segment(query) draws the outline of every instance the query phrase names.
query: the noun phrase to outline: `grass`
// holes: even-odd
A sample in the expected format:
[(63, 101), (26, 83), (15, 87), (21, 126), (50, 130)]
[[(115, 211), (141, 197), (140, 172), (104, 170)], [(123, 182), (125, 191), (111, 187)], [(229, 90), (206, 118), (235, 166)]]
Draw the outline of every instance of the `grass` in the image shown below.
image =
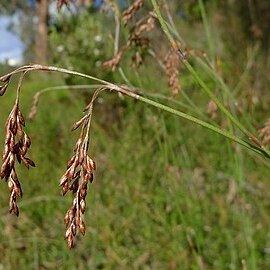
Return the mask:
[[(233, 149), (228, 141), (199, 127), (128, 99), (109, 101), (111, 97), (107, 93), (102, 96), (103, 102), (95, 106), (90, 153), (97, 163), (98, 168), (95, 182), (90, 186), (86, 216), (87, 232), (84, 239), (79, 239), (76, 248), (72, 251), (67, 250), (64, 235), (63, 213), (69, 206), (69, 202), (61, 197), (58, 181), (62, 174), (76, 138), (76, 134), (71, 134), (69, 130), (73, 122), (80, 118), (83, 101), (80, 94), (65, 92), (51, 92), (41, 97), (38, 115), (33, 124), (28, 122), (27, 129), (33, 140), (31, 155), (38, 167), (30, 171), (20, 170), (25, 197), (19, 203), (21, 214), (19, 220), (7, 214), (7, 190), (4, 183), (1, 184), (0, 196), (1, 226), (0, 259), (3, 269), (71, 269), (246, 269), (267, 269), (270, 264), (269, 204), (268, 200), (270, 187), (266, 180), (268, 169), (262, 162), (260, 158), (237, 146)], [(23, 86), (23, 114), (27, 114), (32, 94), (37, 90), (51, 85), (51, 79), (30, 77)], [(1, 103), (1, 117), (0, 121), (2, 126), (10, 108), (9, 102), (14, 96), (10, 90), (5, 97), (5, 102)]]
[[(72, 124), (80, 118), (85, 99), (89, 99), (90, 92), (85, 92), (83, 96), (75, 90), (45, 93), (41, 98), (37, 117), (33, 123), (27, 122), (27, 130), (33, 141), (30, 156), (36, 163), (37, 167), (29, 172), (22, 167), (19, 172), (25, 196), (19, 201), (20, 213), (19, 219), (8, 214), (8, 192), (4, 182), (0, 182), (0, 269), (192, 269), (270, 269), (270, 230), (269, 205), (270, 187), (268, 180), (269, 162), (252, 152), (198, 126), (157, 109), (126, 98), (122, 99), (104, 92), (94, 107), (93, 127), (89, 153), (97, 163), (97, 171), (94, 182), (89, 189), (85, 219), (87, 229), (85, 238), (79, 237), (76, 248), (71, 251), (65, 247), (63, 215), (70, 205), (71, 198), (63, 199), (57, 182), (64, 172), (67, 160), (71, 155), (77, 134), (69, 132)], [(173, 102), (162, 102), (209, 122), (205, 112), (208, 98), (201, 93), (190, 73), (181, 72), (182, 93)], [(63, 83), (62, 79), (53, 75), (41, 77), (33, 74), (23, 83), (22, 96), (22, 111), (26, 116), (29, 111), (32, 97), (37, 90)], [(205, 63), (197, 61), (194, 66), (208, 88), (218, 87), (222, 89), (219, 100), (233, 104), (235, 94)], [(127, 68), (123, 69), (129, 80), (145, 89), (152, 89), (152, 94), (167, 92), (165, 80), (156, 80), (156, 71), (142, 67), (145, 77)], [(9, 112), (15, 93), (14, 84), (0, 101), (0, 126), (4, 127), (4, 122)], [(233, 116), (249, 128), (263, 112), (247, 111), (241, 114), (232, 110)], [(211, 35), (202, 0), (200, 6), (207, 34), (207, 41), (213, 56)], [(220, 121), (232, 132), (231, 124), (220, 116)], [(0, 132), (0, 141), (3, 142), (4, 132)], [(248, 70), (243, 75), (248, 76)]]

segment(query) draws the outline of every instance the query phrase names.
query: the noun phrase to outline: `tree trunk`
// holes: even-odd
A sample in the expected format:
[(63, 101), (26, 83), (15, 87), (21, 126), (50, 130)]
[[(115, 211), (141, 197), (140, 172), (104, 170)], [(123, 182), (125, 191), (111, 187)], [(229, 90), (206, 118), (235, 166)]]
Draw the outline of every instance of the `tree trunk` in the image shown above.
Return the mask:
[(43, 64), (47, 64), (48, 60), (48, 0), (39, 0), (38, 3), (37, 14), (38, 18), (37, 29), (35, 44), (36, 48), (36, 59), (37, 63)]

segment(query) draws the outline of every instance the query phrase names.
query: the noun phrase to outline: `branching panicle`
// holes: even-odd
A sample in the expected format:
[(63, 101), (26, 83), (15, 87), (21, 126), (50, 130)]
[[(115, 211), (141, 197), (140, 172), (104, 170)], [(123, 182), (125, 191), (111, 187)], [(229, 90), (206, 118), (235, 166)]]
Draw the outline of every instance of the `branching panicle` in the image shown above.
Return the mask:
[(180, 89), (180, 86), (178, 78), (179, 74), (179, 67), (180, 63), (179, 59), (176, 54), (174, 50), (170, 50), (168, 54), (166, 56), (164, 60), (165, 67), (167, 78), (168, 76), (168, 85), (172, 90), (172, 95), (175, 96), (179, 93)]
[[(4, 149), (2, 157), (3, 162), (1, 168), (0, 177), (8, 182), (8, 186), (10, 193), (9, 212), (19, 216), (19, 210), (16, 202), (17, 198), (22, 197), (22, 192), (21, 185), (16, 172), (15, 165), (16, 159), (18, 163), (22, 163), (28, 168), (31, 166), (35, 167), (35, 163), (30, 159), (26, 156), (29, 149), (31, 145), (31, 139), (24, 130), (25, 125), (25, 121), (23, 116), (19, 108), (19, 94), (22, 81), (23, 77), (25, 73), (23, 73), (18, 84), (16, 100), (11, 112), (8, 117), (5, 126), (6, 135)], [(11, 76), (7, 76), (4, 80), (1, 77), (1, 81), (6, 81), (7, 85)]]
[(132, 5), (123, 12), (123, 22), (125, 26), (133, 17), (134, 17), (136, 13), (143, 5), (143, 0), (136, 0)]

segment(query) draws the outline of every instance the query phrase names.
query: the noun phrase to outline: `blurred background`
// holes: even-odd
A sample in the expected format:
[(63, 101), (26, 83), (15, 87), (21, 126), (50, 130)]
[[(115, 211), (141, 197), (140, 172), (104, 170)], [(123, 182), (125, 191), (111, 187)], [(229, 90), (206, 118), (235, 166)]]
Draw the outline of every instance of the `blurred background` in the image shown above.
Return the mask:
[[(58, 182), (64, 172), (79, 133), (70, 131), (72, 124), (81, 118), (83, 109), (91, 97), (93, 90), (89, 85), (92, 81), (64, 75), (35, 72), (27, 75), (22, 88), (21, 101), (21, 111), (26, 117), (30, 111), (33, 95), (43, 89), (56, 86), (87, 85), (79, 89), (72, 88), (48, 91), (41, 95), (36, 118), (32, 121), (27, 121), (26, 129), (32, 140), (30, 155), (37, 167), (28, 171), (24, 168), (18, 167), (24, 193), (23, 199), (19, 200), (20, 218), (8, 214), (9, 193), (4, 180), (0, 184), (0, 269), (238, 269), (270, 269), (270, 202), (269, 161), (209, 131), (156, 109), (113, 93), (103, 93), (95, 103), (89, 155), (97, 162), (95, 180), (89, 188), (85, 221), (87, 227), (85, 237), (78, 237), (75, 249), (67, 250), (64, 234), (65, 229), (63, 218), (72, 201), (72, 196), (62, 197)], [(201, 90), (188, 71), (179, 63), (168, 64), (170, 47), (156, 19), (154, 29), (145, 32), (126, 50), (114, 71), (104, 63), (112, 58), (127, 42), (138, 21), (149, 15), (153, 9), (150, 1), (146, 1), (125, 26), (122, 13), (135, 1), (121, 0), (117, 1), (87, 0), (72, 1), (58, 12), (56, 1), (44, 0), (0, 0), (0, 71), (1, 75), (23, 64), (38, 63), (58, 66), (86, 73), (115, 83), (128, 84), (141, 89), (143, 93), (153, 99), (230, 131), (241, 136)], [(162, 12), (172, 33), (187, 53), (191, 63), (206, 83), (247, 129), (256, 134), (270, 116), (269, 109), (269, 85), (270, 57), (269, 46), (270, 0), (190, 1), (171, 0), (159, 1)], [(17, 81), (14, 77), (5, 96), (0, 98), (0, 143), (4, 143), (4, 124), (14, 101)], [(176, 75), (178, 86), (167, 85), (173, 71)], [(118, 28), (119, 40), (115, 37)]]

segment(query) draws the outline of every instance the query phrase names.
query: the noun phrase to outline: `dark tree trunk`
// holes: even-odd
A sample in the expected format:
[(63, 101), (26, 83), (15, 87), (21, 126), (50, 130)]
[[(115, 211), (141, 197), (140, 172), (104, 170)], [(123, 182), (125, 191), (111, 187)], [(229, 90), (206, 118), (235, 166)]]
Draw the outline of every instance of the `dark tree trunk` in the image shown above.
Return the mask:
[(35, 42), (36, 50), (36, 59), (37, 63), (44, 64), (48, 63), (48, 4), (49, 6), (48, 0), (40, 0), (38, 1), (37, 14), (38, 20), (36, 38)]

